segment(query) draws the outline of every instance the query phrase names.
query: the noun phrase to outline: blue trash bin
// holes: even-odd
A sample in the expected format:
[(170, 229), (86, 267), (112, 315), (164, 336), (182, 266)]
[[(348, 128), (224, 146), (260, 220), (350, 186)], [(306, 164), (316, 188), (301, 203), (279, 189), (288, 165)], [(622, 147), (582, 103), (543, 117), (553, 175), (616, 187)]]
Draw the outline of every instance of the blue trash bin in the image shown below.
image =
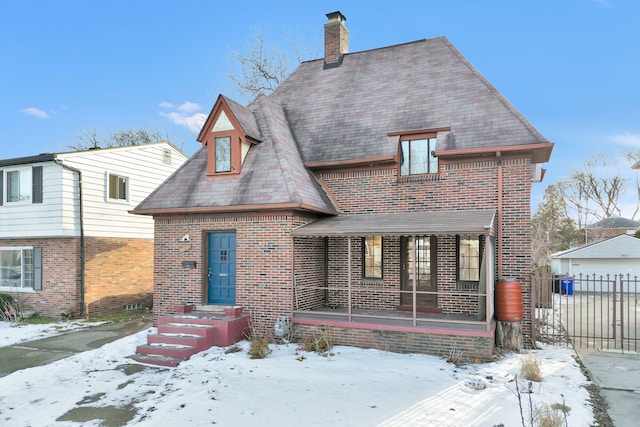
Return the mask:
[(572, 278), (567, 278), (569, 279), (562, 279), (561, 282), (561, 294), (573, 295), (574, 290), (573, 288), (574, 282)]

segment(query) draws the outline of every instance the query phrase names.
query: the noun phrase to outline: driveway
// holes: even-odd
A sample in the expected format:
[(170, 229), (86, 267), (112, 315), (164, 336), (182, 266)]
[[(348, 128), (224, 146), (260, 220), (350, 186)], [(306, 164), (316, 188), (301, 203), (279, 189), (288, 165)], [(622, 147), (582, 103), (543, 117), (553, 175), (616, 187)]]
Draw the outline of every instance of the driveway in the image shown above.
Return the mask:
[(105, 344), (145, 329), (151, 327), (152, 319), (137, 319), (130, 321), (103, 325), (72, 332), (57, 336), (22, 343), (0, 348), (0, 378), (19, 370), (42, 365), (85, 351), (98, 348)]

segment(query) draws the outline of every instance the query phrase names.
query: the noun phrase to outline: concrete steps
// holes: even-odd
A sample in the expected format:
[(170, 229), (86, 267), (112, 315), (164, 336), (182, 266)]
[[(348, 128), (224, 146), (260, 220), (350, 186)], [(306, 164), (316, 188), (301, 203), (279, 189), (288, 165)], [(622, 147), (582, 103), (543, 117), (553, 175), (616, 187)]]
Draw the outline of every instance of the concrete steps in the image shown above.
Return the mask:
[(246, 338), (249, 327), (249, 316), (245, 314), (234, 317), (227, 316), (224, 312), (208, 310), (196, 310), (187, 313), (158, 317), (157, 322), (157, 333), (147, 336), (147, 344), (137, 346), (135, 355), (129, 357), (141, 363), (170, 367), (176, 367), (181, 361), (188, 360), (192, 355), (214, 346), (226, 347)]

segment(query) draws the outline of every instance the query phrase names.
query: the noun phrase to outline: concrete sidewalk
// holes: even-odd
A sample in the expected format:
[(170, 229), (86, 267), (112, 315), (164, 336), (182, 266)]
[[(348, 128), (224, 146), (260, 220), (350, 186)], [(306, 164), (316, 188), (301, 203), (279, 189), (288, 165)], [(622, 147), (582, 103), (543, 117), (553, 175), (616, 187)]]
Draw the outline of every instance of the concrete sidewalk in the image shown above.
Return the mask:
[(636, 353), (622, 353), (610, 351), (603, 351), (578, 349), (578, 354), (583, 364), (591, 374), (593, 382), (598, 385), (603, 396), (607, 401), (609, 408), (608, 413), (615, 427), (639, 426), (640, 414), (640, 356)]
[(0, 378), (19, 370), (43, 365), (89, 350), (98, 348), (105, 344), (148, 328), (152, 326), (152, 320), (149, 318), (92, 327), (56, 336), (12, 345), (0, 348)]

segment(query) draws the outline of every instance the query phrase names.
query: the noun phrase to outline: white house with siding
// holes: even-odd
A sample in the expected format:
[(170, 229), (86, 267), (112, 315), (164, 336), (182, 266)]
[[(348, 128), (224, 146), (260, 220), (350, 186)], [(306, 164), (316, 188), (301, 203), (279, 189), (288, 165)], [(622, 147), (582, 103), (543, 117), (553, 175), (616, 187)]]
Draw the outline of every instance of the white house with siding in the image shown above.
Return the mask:
[(185, 154), (168, 142), (152, 144), (61, 153), (49, 153), (0, 161), (0, 294), (10, 294), (26, 308), (42, 314), (57, 316), (64, 314), (94, 314), (150, 305), (153, 283), (153, 220), (128, 213), (187, 160)]
[[(608, 276), (612, 278), (616, 275), (628, 275), (632, 278), (636, 276), (640, 277), (640, 239), (625, 234), (592, 242), (551, 255), (551, 269), (553, 274), (576, 278), (589, 276), (591, 279)], [(594, 283), (590, 281), (588, 285), (575, 279), (574, 290), (579, 291), (600, 291), (599, 282), (594, 287)]]

